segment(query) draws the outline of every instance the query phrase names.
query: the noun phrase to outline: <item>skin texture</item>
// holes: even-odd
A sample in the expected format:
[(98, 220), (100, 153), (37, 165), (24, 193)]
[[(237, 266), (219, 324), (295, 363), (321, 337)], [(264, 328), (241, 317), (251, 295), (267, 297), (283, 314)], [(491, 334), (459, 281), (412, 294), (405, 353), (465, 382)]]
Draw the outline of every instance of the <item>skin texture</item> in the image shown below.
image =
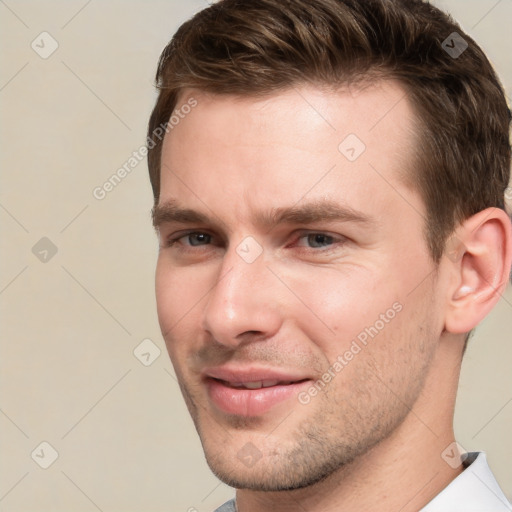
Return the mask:
[[(455, 252), (435, 266), (424, 240), (425, 207), (418, 193), (405, 185), (404, 173), (411, 172), (415, 140), (414, 113), (401, 85), (387, 80), (369, 86), (331, 91), (311, 86), (291, 89), (262, 98), (239, 98), (186, 90), (179, 103), (194, 97), (198, 105), (166, 136), (162, 153), (161, 196), (155, 213), (161, 242), (155, 284), (159, 321), (176, 374), (211, 468), (219, 478), (236, 488), (239, 512), (297, 510), (298, 504), (309, 512), (337, 510), (419, 510), (463, 470), (447, 464), (440, 454), (454, 441), (452, 421), (464, 336), (497, 302), (510, 266), (510, 222), (503, 212), (488, 210), (470, 219), (457, 232)], [(310, 401), (302, 404), (296, 395), (257, 415), (226, 414), (209, 397), (202, 373), (206, 367), (227, 365), (248, 369), (280, 369), (312, 380), (304, 389)], [(283, 208), (305, 208), (318, 214), (326, 203), (349, 210), (366, 219), (317, 217), (312, 223), (296, 216), (279, 223), (262, 222)], [(338, 372), (332, 364), (349, 351), (357, 337), (372, 325), (378, 330)], [(355, 161), (348, 160), (338, 146), (350, 134), (356, 134), (367, 148)], [(236, 250), (251, 236), (250, 254), (262, 253), (250, 264)], [(205, 218), (193, 220), (175, 216), (175, 207), (197, 211)], [(331, 380), (316, 393), (307, 390), (331, 368)], [(246, 449), (257, 455), (250, 464), (240, 456)]]

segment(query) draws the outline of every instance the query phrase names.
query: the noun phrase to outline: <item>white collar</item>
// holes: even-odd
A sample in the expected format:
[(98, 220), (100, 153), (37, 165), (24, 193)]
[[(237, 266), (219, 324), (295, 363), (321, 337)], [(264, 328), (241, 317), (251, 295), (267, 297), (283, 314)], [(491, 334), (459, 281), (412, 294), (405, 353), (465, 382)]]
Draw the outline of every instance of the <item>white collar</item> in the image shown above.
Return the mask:
[(464, 462), (466, 469), (419, 512), (512, 512), (512, 507), (498, 485), (488, 465), (485, 452), (469, 452)]

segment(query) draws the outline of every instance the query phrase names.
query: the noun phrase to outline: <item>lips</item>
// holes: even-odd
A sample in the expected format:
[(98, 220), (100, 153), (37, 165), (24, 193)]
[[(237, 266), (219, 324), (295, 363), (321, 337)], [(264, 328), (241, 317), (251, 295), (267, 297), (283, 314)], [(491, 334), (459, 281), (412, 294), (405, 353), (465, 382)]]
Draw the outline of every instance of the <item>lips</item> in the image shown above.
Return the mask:
[(238, 368), (219, 367), (207, 369), (203, 374), (204, 379), (210, 400), (215, 408), (227, 414), (252, 417), (263, 415), (278, 405), (296, 396), (311, 380), (308, 376), (295, 372), (287, 372), (282, 370), (249, 368), (244, 369)]
[(292, 384), (292, 381), (267, 380), (266, 380), (259, 380), (261, 381), (247, 382), (241, 382), (233, 383), (225, 381), (220, 381), (224, 384), (230, 387), (237, 389), (257, 389), (271, 387), (279, 385), (287, 385)]

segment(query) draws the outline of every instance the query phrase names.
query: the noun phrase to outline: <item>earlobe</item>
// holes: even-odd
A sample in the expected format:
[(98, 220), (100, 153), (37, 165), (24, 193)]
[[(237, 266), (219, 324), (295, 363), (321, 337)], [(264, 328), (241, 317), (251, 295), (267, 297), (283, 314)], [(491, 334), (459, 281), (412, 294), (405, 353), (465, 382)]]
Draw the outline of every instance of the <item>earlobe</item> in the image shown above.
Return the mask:
[(465, 333), (471, 331), (491, 310), (499, 300), (509, 280), (512, 257), (512, 227), (509, 216), (502, 210), (490, 208), (473, 215), (460, 225), (452, 238), (457, 243), (449, 245), (443, 257), (452, 277), (452, 285), (448, 288), (445, 328), (450, 333)]

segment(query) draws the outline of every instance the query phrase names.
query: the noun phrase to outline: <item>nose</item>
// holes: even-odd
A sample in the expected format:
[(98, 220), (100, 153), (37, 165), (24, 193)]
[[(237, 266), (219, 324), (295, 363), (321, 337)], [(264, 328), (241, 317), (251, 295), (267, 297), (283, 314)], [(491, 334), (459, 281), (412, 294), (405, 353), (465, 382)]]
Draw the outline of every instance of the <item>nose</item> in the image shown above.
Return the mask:
[(203, 329), (209, 333), (215, 341), (229, 348), (235, 348), (243, 341), (250, 339), (263, 339), (270, 338), (279, 331), (282, 323), (282, 308), (279, 303), (279, 291), (276, 286), (277, 281), (266, 266), (263, 254), (255, 261), (248, 263), (237, 253), (235, 248), (229, 248), (225, 254), (221, 270), (216, 284), (212, 289), (203, 312)]

